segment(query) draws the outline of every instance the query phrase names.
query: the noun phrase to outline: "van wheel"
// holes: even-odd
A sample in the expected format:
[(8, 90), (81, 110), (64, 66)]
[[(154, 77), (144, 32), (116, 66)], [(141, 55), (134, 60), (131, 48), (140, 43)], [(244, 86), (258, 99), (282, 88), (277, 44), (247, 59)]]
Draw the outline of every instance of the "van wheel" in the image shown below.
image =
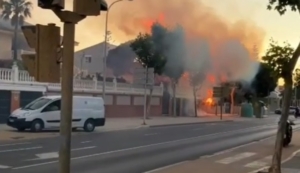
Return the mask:
[(86, 121), (84, 125), (84, 129), (83, 127), (84, 131), (89, 132), (93, 132), (95, 128), (95, 124), (94, 121), (95, 120), (90, 119), (86, 120)]
[(31, 131), (34, 132), (40, 132), (43, 128), (43, 122), (40, 120), (34, 120), (31, 125)]

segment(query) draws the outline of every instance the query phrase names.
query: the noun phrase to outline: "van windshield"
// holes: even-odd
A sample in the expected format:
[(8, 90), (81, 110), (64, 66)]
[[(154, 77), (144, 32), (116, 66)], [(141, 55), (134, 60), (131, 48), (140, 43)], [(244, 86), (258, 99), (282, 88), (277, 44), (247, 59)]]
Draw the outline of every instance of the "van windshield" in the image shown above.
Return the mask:
[(22, 110), (35, 110), (41, 108), (45, 105), (50, 101), (51, 101), (51, 99), (45, 98), (40, 98), (38, 99), (37, 99), (28, 104), (24, 107), (23, 106)]

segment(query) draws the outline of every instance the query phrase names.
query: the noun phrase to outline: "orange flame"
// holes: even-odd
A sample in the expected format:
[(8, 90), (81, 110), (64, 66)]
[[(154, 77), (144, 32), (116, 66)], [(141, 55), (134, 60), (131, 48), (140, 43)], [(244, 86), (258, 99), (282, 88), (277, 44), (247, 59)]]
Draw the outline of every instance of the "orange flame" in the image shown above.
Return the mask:
[(165, 26), (165, 16), (162, 12), (157, 18), (158, 19), (144, 19), (143, 23), (142, 21), (144, 27), (146, 28), (147, 32), (150, 32), (151, 30), (152, 25), (157, 22), (158, 23), (164, 26)]

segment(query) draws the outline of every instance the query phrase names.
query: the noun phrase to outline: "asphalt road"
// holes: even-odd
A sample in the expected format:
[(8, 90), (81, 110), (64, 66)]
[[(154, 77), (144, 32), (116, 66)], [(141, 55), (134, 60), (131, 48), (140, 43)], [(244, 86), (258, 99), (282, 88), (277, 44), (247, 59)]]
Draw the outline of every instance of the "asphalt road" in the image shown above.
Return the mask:
[[(143, 173), (161, 167), (187, 160), (196, 159), (205, 155), (210, 155), (227, 149), (259, 140), (274, 135), (277, 128), (277, 123), (269, 119), (258, 121), (233, 122), (219, 123), (199, 124), (150, 128), (145, 128), (132, 130), (87, 134), (74, 136), (72, 140), (72, 160), (71, 173)], [(40, 139), (15, 143), (0, 143), (0, 173), (51, 173), (58, 172), (58, 154), (60, 137), (54, 137), (56, 138)]]

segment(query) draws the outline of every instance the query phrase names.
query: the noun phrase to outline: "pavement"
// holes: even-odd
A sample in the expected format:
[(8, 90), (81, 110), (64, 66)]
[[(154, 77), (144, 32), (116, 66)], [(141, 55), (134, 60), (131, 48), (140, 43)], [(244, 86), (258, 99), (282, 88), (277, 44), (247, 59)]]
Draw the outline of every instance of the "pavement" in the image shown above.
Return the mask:
[[(191, 161), (180, 162), (173, 165), (169, 165), (149, 172), (154, 173), (199, 173), (199, 169), (206, 173), (257, 173), (261, 171), (266, 172), (270, 165), (272, 159), (275, 141), (275, 137), (267, 138), (267, 139), (256, 142), (250, 143), (246, 145), (231, 149), (218, 153), (212, 155), (201, 157), (198, 159)], [(283, 149), (282, 158), (283, 163), (282, 166), (282, 173), (300, 173), (300, 131), (295, 131), (292, 143), (286, 148)]]
[[(147, 125), (142, 125), (142, 118), (108, 118), (104, 127), (100, 127), (96, 128), (95, 133), (99, 132), (116, 131), (122, 130), (135, 129), (149, 127), (167, 126), (174, 125), (199, 124), (203, 123), (216, 122), (243, 121), (249, 121), (254, 119), (239, 118), (241, 117), (225, 115), (222, 120), (216, 116), (194, 117), (154, 117), (146, 120)], [(45, 138), (58, 136), (59, 134), (58, 130), (49, 130), (39, 133), (23, 132), (19, 132), (16, 130), (7, 126), (5, 125), (0, 125), (0, 141), (17, 140), (24, 140), (40, 138)], [(78, 130), (72, 134), (77, 135), (85, 132)]]
[[(236, 147), (273, 136), (276, 132), (277, 128), (277, 119), (273, 118), (266, 119), (242, 121), (232, 121), (224, 123), (209, 122), (207, 123), (164, 126), (159, 126), (118, 131), (108, 131), (101, 133), (87, 133), (83, 135), (75, 135), (72, 138), (71, 155), (71, 173), (125, 173), (143, 173), (180, 162), (195, 160), (199, 160), (200, 157), (211, 155)], [(56, 136), (54, 137), (24, 140), (20, 141), (4, 141), (0, 142), (0, 173), (47, 173), (58, 172), (58, 155), (60, 138)], [(251, 155), (248, 153), (258, 153), (258, 151), (254, 150), (241, 156), (245, 157)]]

